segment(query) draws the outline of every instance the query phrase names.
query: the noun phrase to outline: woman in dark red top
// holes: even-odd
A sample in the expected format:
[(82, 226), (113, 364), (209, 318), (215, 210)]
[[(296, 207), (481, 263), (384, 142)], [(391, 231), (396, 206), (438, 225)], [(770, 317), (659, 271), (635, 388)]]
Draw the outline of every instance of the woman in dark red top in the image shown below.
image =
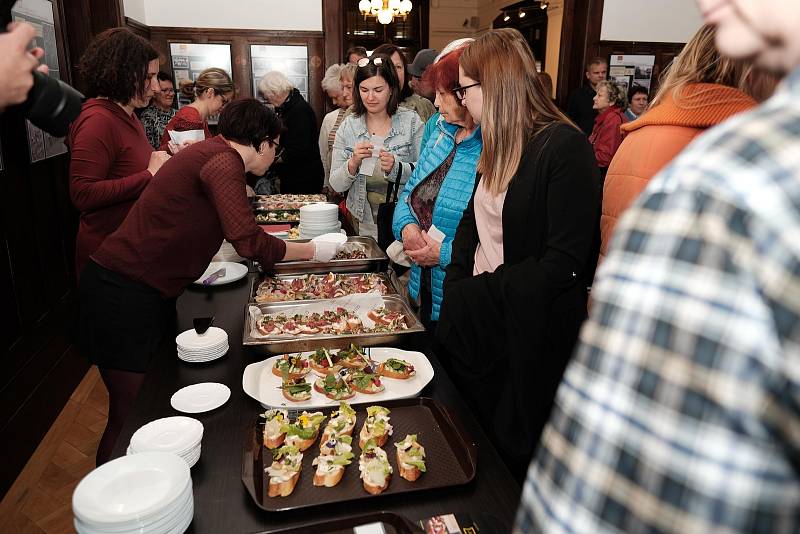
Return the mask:
[(222, 113), (219, 122), (219, 135), (186, 148), (165, 164), (147, 188), (117, 231), (106, 239), (87, 264), (80, 282), (80, 336), (82, 349), (99, 368), (109, 388), (109, 421), (98, 451), (98, 465), (108, 459), (122, 425), (139, 391), (149, 364), (174, 313), (175, 298), (193, 281), (200, 277), (225, 238), (231, 242), (240, 256), (257, 259), (267, 270), (278, 260), (307, 259), (329, 261), (338, 250), (332, 242), (286, 243), (263, 232), (255, 222), (245, 191), (246, 172), (264, 174), (274, 159), (281, 125), (275, 114), (255, 99), (233, 101)]
[(147, 107), (154, 92), (161, 91), (156, 78), (158, 71), (158, 53), (148, 42), (123, 28), (114, 28), (99, 34), (87, 49), (80, 62), (79, 69), (87, 88), (85, 93), (90, 97), (83, 105), (81, 113), (71, 126), (67, 142), (70, 148), (70, 193), (73, 204), (81, 212), (76, 248), (76, 271), (79, 276), (89, 257), (109, 234), (121, 224), (131, 207), (155, 173), (169, 156), (163, 152), (153, 152), (140, 122), (133, 112), (135, 108)]
[(598, 112), (589, 140), (593, 147), (598, 166), (600, 170), (602, 180), (604, 180), (611, 161), (622, 141), (621, 125), (628, 121), (623, 112), (627, 107), (627, 98), (625, 92), (616, 83), (609, 81), (602, 81), (597, 85), (593, 108)]
[(235, 92), (235, 87), (229, 75), (222, 68), (210, 68), (201, 72), (195, 81), (181, 80), (179, 87), (179, 91), (182, 97), (190, 100), (191, 104), (182, 107), (168, 123), (161, 139), (160, 150), (169, 150), (173, 155), (196, 140), (181, 144), (175, 144), (171, 142), (169, 131), (174, 131), (178, 132), (196, 130), (203, 130), (205, 139), (211, 138), (211, 134), (207, 124), (208, 117), (218, 114), (233, 97)]

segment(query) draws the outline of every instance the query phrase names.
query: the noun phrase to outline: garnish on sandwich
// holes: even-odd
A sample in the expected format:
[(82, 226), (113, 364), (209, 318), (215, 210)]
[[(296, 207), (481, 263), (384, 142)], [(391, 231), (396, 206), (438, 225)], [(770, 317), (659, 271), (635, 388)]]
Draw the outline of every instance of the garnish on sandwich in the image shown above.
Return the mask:
[(283, 381), (282, 385), (280, 387), (285, 398), (292, 402), (301, 402), (309, 400), (311, 397), (311, 391), (312, 385), (302, 377), (294, 379), (290, 378)]
[(324, 378), (317, 379), (314, 384), (314, 389), (320, 393), (333, 400), (343, 400), (351, 398), (356, 394), (349, 383), (350, 377), (349, 373), (342, 370), (337, 373), (330, 373)]
[(380, 494), (388, 488), (391, 475), (393, 471), (388, 459), (386, 452), (376, 444), (375, 440), (369, 440), (364, 444), (359, 461), (360, 476), (365, 490), (371, 494)]
[(300, 451), (304, 451), (312, 445), (318, 436), (320, 426), (326, 417), (320, 412), (316, 412), (310, 413), (304, 410), (297, 418), (293, 424), (286, 424), (280, 429), (286, 433), (285, 441), (286, 445), (297, 447)]
[(332, 487), (339, 483), (344, 473), (345, 466), (350, 464), (351, 460), (354, 456), (351, 445), (352, 439), (349, 435), (344, 435), (334, 438), (330, 438), (328, 442), (321, 445), (321, 455), (313, 460), (312, 465), (318, 466), (312, 483), (316, 486)]
[(344, 402), (340, 402), (340, 406), (338, 410), (332, 412), (322, 435), (321, 442), (325, 442), (331, 437), (343, 435), (352, 435), (356, 421), (356, 413), (348, 403)]
[(273, 374), (281, 377), (285, 380), (291, 378), (296, 379), (304, 376), (309, 373), (311, 369), (307, 358), (305, 358), (300, 355), (291, 355), (287, 354), (280, 358), (276, 361), (272, 369)]
[(285, 496), (291, 495), (297, 483), (302, 465), (303, 454), (299, 451), (297, 447), (285, 445), (273, 451), (273, 463), (264, 470), (269, 477), (268, 497)]
[(367, 409), (367, 416), (360, 432), (359, 437), (359, 446), (363, 449), (369, 440), (374, 440), (377, 446), (380, 447), (384, 445), (393, 431), (390, 421), (390, 410), (384, 407), (378, 406), (369, 406)]
[(414, 366), (405, 360), (394, 358), (389, 358), (378, 366), (378, 374), (389, 378), (400, 379), (407, 379), (415, 374)]
[(397, 461), (401, 477), (412, 482), (418, 479), (422, 473), (426, 472), (425, 455), (425, 449), (417, 441), (417, 435), (408, 435), (400, 442), (394, 444), (397, 449)]
[(288, 411), (284, 409), (270, 409), (259, 416), (265, 419), (263, 435), (263, 443), (267, 448), (272, 449), (279, 447), (283, 444), (285, 437), (285, 433), (282, 429), (283, 425), (289, 420)]

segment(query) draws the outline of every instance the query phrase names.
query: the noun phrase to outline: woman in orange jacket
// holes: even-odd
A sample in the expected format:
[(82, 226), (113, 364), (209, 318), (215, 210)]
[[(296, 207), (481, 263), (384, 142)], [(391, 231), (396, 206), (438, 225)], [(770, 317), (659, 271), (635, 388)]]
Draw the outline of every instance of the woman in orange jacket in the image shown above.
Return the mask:
[(660, 88), (649, 109), (639, 119), (621, 126), (625, 137), (609, 167), (604, 186), (601, 219), (601, 241), (600, 260), (604, 258), (617, 220), (656, 174), (673, 159), (698, 135), (738, 113), (748, 110), (770, 95), (777, 82), (772, 76), (755, 70), (751, 61), (730, 59), (720, 56), (714, 45), (715, 30), (710, 26), (703, 26), (664, 73)]

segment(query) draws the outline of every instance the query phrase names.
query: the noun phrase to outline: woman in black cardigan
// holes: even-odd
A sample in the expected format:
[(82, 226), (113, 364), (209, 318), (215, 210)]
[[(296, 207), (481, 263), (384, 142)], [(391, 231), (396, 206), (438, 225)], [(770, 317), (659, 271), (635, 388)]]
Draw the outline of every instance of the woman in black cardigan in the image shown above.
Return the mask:
[(294, 194), (311, 194), (320, 193), (323, 187), (324, 173), (318, 142), (318, 128), (315, 113), (300, 93), (281, 72), (271, 71), (264, 75), (259, 83), (259, 91), (266, 100), (274, 106), (276, 112), (283, 122), (285, 130), (281, 135), (282, 154), (271, 169), (281, 179), (280, 192)]
[[(461, 57), (460, 96), (472, 115), (480, 117), (484, 146), (478, 167), (483, 176), (459, 224), (445, 281), (444, 298), (436, 337), (450, 354), (450, 370), (462, 394), (466, 396), (515, 476), (521, 480), (549, 414), (555, 394), (586, 314), (586, 271), (599, 212), (601, 188), (592, 150), (584, 135), (556, 108), (537, 82), (533, 57), (521, 34), (512, 28), (489, 31), (471, 44)], [(502, 244), (495, 238), (502, 231)], [(497, 218), (491, 217), (493, 205)]]

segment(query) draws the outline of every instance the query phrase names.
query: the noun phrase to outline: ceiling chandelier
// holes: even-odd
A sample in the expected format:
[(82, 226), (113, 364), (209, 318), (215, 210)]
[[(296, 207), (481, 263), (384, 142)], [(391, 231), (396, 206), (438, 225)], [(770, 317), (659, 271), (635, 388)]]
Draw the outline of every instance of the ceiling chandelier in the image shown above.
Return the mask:
[(375, 17), (382, 24), (386, 25), (391, 23), (396, 16), (405, 20), (407, 16), (411, 11), (413, 6), (411, 0), (359, 0), (359, 11), (364, 15), (365, 21), (368, 16)]

